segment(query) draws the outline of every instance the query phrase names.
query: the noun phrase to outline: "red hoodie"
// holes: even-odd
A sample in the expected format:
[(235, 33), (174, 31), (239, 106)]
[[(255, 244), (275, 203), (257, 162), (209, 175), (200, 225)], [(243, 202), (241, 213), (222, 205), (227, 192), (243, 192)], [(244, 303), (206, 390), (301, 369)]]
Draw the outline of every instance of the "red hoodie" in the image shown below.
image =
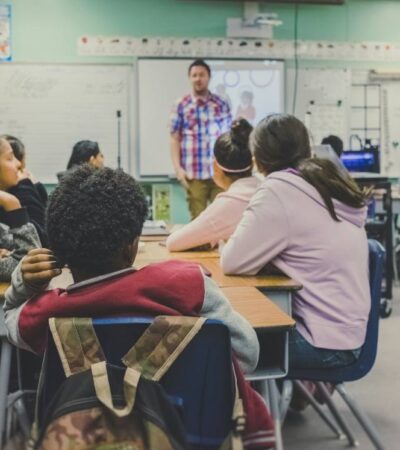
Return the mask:
[[(18, 294), (18, 278), (20, 274), (13, 276), (12, 287), (6, 294), (5, 312), (7, 325), (11, 339), (17, 341), (16, 345), (23, 343), (37, 353), (41, 353), (45, 350), (48, 321), (50, 317), (88, 317), (177, 315), (196, 316), (209, 316), (203, 308), (207, 301), (206, 280), (198, 264), (175, 260), (149, 265), (138, 271), (131, 269), (73, 285), (65, 289), (55, 289), (38, 293), (20, 306), (16, 306)], [(263, 399), (251, 387), (235, 360), (234, 365), (238, 383), (239, 394), (243, 401), (247, 417), (244, 439), (246, 449), (274, 448), (274, 426)], [(224, 303), (224, 313), (218, 317), (217, 309), (209, 317), (225, 322), (233, 335), (238, 335), (238, 329), (228, 325), (238, 320), (228, 301), (217, 287), (213, 293), (213, 300)], [(242, 345), (246, 346), (245, 328), (250, 326), (240, 316), (243, 338)], [(248, 348), (241, 348), (236, 344), (236, 351), (239, 355), (243, 351), (249, 353)], [(11, 329), (16, 314), (18, 333)], [(17, 333), (20, 339), (12, 339)]]

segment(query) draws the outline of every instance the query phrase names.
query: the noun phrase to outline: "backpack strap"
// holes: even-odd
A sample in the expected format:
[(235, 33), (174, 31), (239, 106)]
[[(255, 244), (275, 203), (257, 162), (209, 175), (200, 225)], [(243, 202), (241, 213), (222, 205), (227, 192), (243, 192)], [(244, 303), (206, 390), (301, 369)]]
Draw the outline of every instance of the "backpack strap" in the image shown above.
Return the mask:
[(122, 361), (127, 367), (132, 368), (141, 373), (144, 377), (155, 381), (159, 381), (205, 323), (206, 319), (202, 317), (168, 316), (158, 316), (146, 330), (127, 354), (123, 357)]
[(91, 370), (97, 398), (110, 410), (118, 417), (124, 417), (130, 414), (134, 405), (136, 396), (137, 388), (141, 374), (135, 370), (128, 367), (125, 372), (124, 379), (124, 393), (126, 405), (122, 408), (118, 408), (114, 406), (108, 376), (106, 362), (102, 361), (91, 365)]
[(220, 450), (243, 450), (243, 443), (242, 436), (245, 428), (246, 420), (246, 416), (243, 405), (243, 401), (240, 399), (236, 375), (233, 368), (233, 373), (235, 385), (235, 393), (233, 409), (232, 413), (233, 429), (227, 436), (219, 449)]
[[(155, 381), (159, 381), (201, 328), (207, 319), (200, 317), (168, 316), (158, 316), (146, 330), (127, 354), (123, 357), (122, 361), (129, 368), (133, 368), (142, 374), (145, 378), (149, 378)], [(244, 410), (243, 403), (239, 396), (239, 391), (237, 383), (237, 379), (233, 367), (233, 373), (235, 386), (235, 392), (234, 403), (232, 413), (233, 429), (228, 435), (221, 446), (220, 450), (243, 450), (243, 446), (242, 435), (245, 428), (246, 416)]]
[(81, 372), (90, 368), (92, 364), (105, 360), (104, 354), (95, 332), (91, 318), (49, 318), (49, 325), (66, 377), (76, 373)]

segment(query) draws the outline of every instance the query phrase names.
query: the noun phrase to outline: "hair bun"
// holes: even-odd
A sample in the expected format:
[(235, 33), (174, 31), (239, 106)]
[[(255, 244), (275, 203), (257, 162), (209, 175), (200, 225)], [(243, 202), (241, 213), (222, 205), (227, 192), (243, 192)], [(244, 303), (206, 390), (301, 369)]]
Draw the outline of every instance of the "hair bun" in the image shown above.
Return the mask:
[(253, 129), (252, 125), (244, 118), (238, 118), (233, 121), (231, 128), (231, 137), (232, 143), (237, 145), (241, 147), (247, 147), (249, 137)]

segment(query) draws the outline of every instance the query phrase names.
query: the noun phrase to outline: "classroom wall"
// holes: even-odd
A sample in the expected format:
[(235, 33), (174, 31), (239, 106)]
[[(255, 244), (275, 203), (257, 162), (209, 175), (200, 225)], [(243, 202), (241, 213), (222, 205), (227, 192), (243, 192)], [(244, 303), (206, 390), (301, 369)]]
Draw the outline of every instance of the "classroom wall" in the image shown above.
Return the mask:
[[(242, 3), (238, 1), (188, 0), (12, 0), (4, 3), (12, 3), (14, 12), (14, 60), (34, 62), (78, 62), (99, 60), (97, 58), (79, 57), (76, 53), (76, 42), (78, 37), (85, 34), (98, 35), (199, 36), (214, 37), (225, 36), (225, 21), (227, 17), (236, 17), (242, 15)], [(299, 39), (320, 39), (348, 41), (400, 41), (398, 21), (400, 14), (400, 2), (396, 0), (347, 0), (344, 6), (299, 5)], [(267, 4), (262, 9), (278, 13), (284, 24), (276, 29), (275, 37), (279, 39), (293, 39), (294, 17), (294, 5)], [(115, 58), (105, 58), (101, 60), (115, 61)], [(128, 62), (130, 58), (118, 58)]]
[[(56, 63), (109, 62), (133, 62), (131, 57), (78, 57), (76, 47), (77, 39), (83, 35), (106, 35), (219, 37), (225, 36), (225, 22), (227, 17), (238, 17), (242, 15), (242, 3), (237, 1), (189, 0), (11, 0), (0, 2), (13, 4), (13, 54), (15, 62)], [(400, 0), (348, 0), (344, 6), (300, 5), (299, 10), (298, 35), (300, 39), (351, 41), (400, 41), (400, 29), (398, 25), (400, 14)], [(283, 21), (283, 25), (275, 29), (275, 37), (279, 39), (292, 39), (294, 34), (294, 5), (267, 4), (262, 6), (262, 10), (276, 12)], [(172, 221), (179, 223), (189, 220), (183, 191), (177, 183), (172, 183)], [(309, 63), (327, 66), (340, 64), (341, 63)]]

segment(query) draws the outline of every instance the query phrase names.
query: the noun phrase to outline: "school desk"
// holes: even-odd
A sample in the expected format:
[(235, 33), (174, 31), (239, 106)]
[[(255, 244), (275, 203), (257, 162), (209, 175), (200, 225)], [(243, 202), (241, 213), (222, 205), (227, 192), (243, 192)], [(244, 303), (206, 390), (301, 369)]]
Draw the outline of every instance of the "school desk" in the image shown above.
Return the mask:
[(277, 306), (267, 297), (254, 287), (241, 286), (243, 287), (225, 287), (221, 288), (222, 291), (229, 300), (233, 308), (243, 316), (251, 324), (253, 328), (258, 330), (267, 329), (274, 330), (291, 328), (295, 326), (295, 322), (292, 317), (288, 315)]
[(137, 255), (134, 264), (135, 267), (140, 268), (151, 263), (163, 261), (170, 259), (179, 259), (192, 261), (198, 263), (210, 273), (213, 280), (221, 287), (256, 287), (266, 295), (282, 309), (291, 315), (291, 308), (292, 294), (303, 287), (299, 283), (291, 279), (284, 275), (258, 275), (254, 276), (242, 275), (224, 275), (219, 263), (219, 254), (217, 250), (207, 251), (198, 251), (170, 252), (158, 242), (146, 242), (144, 246)]
[[(170, 252), (156, 242), (147, 242), (135, 259), (134, 266), (140, 268), (148, 264), (171, 259), (180, 259), (198, 263), (209, 273), (211, 277), (225, 292), (230, 294), (230, 298), (239, 301), (236, 305), (239, 309), (244, 307), (248, 295), (259, 304), (252, 303), (250, 309), (239, 310), (245, 317), (249, 315), (254, 321), (257, 314), (257, 308), (261, 308), (259, 320), (263, 320), (261, 312), (265, 312), (262, 306), (262, 302), (268, 303), (272, 301), (274, 305), (280, 307), (273, 310), (282, 312), (286, 316), (279, 316), (288, 318), (291, 314), (292, 294), (302, 288), (299, 283), (283, 275), (258, 275), (254, 276), (238, 275), (224, 275), (219, 263), (219, 255), (217, 251), (208, 251)], [(276, 333), (268, 333), (257, 331), (262, 349), (257, 375), (253, 379), (277, 378), (286, 374), (288, 366), (288, 328), (294, 325), (294, 321), (282, 324), (282, 329), (275, 329)], [(271, 309), (264, 317), (269, 320)], [(272, 326), (269, 331), (273, 330)]]

